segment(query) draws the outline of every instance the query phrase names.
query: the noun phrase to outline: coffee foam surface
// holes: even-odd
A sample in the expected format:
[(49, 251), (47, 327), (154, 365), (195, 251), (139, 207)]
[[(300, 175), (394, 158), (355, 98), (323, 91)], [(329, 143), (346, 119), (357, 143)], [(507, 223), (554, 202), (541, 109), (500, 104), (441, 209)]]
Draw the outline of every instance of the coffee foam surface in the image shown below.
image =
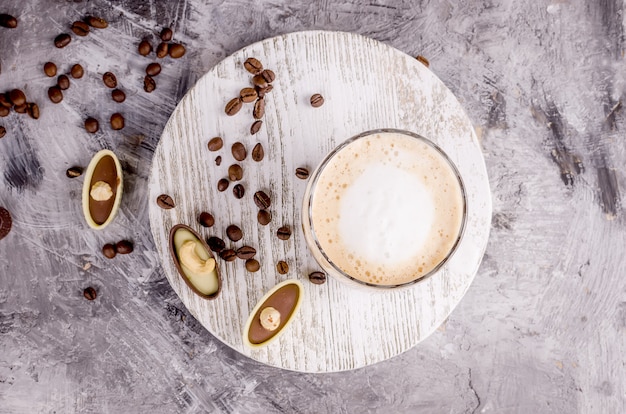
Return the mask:
[(461, 189), (455, 173), (437, 150), (418, 139), (400, 133), (384, 132), (360, 138), (340, 150), (328, 163), (319, 176), (312, 202), (312, 224), (315, 235), (328, 258), (343, 271), (356, 279), (373, 284), (390, 285), (406, 283), (421, 277), (438, 265), (450, 252), (458, 236), (462, 224), (463, 200)]

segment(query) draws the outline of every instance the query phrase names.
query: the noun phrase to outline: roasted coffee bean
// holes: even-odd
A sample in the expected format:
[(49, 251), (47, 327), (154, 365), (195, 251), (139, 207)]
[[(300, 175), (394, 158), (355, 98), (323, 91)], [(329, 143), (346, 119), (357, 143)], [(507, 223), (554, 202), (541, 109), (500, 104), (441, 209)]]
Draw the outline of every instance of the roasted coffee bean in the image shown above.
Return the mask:
[(257, 162), (261, 161), (264, 157), (264, 151), (263, 147), (261, 143), (257, 143), (253, 148), (251, 156), (253, 160)]
[(48, 77), (52, 77), (56, 76), (57, 70), (57, 69), (56, 65), (52, 62), (46, 62), (44, 65), (44, 72)]
[(223, 139), (220, 137), (215, 137), (208, 141), (208, 147), (209, 151), (216, 151), (220, 150), (223, 146)]
[(113, 90), (111, 95), (113, 100), (118, 103), (121, 103), (125, 101), (126, 97), (125, 93), (121, 90), (120, 89), (116, 89), (114, 90)]
[(258, 211), (257, 215), (257, 219), (260, 224), (265, 226), (266, 225), (270, 223), (272, 218), (270, 212), (262, 209)]
[(257, 133), (258, 133), (261, 128), (262, 124), (262, 121), (258, 120), (251, 125), (250, 132), (253, 135)]
[(289, 272), (289, 268), (288, 264), (284, 261), (279, 261), (276, 266), (276, 268), (279, 274), (283, 275)]
[(252, 273), (257, 272), (260, 268), (260, 263), (255, 259), (247, 259), (245, 263), (246, 270)]
[(145, 56), (149, 55), (152, 51), (153, 50), (152, 46), (149, 41), (145, 40), (143, 40), (139, 43), (138, 48), (138, 53), (143, 56)]
[(125, 120), (123, 116), (119, 113), (115, 113), (111, 116), (110, 120), (110, 124), (112, 129), (115, 130), (120, 130), (124, 128), (125, 124)]
[(63, 48), (68, 45), (71, 41), (71, 39), (70, 35), (66, 33), (63, 33), (59, 35), (54, 39), (54, 43), (57, 48)]
[(175, 207), (175, 203), (171, 196), (167, 194), (162, 194), (157, 197), (156, 202), (159, 207), (166, 210), (171, 209)]
[(158, 63), (150, 63), (146, 68), (146, 74), (150, 76), (156, 76), (160, 74), (161, 70), (161, 65)]
[(270, 83), (267, 87), (263, 88), (261, 88), (257, 86), (254, 88), (258, 91), (257, 92), (259, 98), (264, 98), (265, 95), (273, 90), (273, 87)]
[(63, 99), (63, 94), (61, 90), (58, 86), (53, 86), (48, 89), (48, 95), (50, 100), (54, 103), (58, 103), (62, 101)]
[(10, 100), (13, 104), (14, 105), (22, 105), (26, 103), (26, 97), (24, 93), (20, 90), (18, 89), (14, 89), (9, 92), (9, 96)]
[(110, 259), (114, 258), (117, 254), (116, 247), (115, 245), (108, 243), (110, 244), (105, 244), (102, 248), (102, 252), (104, 256)]
[(312, 107), (321, 107), (324, 103), (324, 99), (322, 95), (320, 94), (313, 94), (310, 99), (310, 103)]
[(70, 71), (71, 76), (76, 79), (78, 79), (82, 78), (84, 74), (84, 70), (82, 66), (80, 64), (76, 64), (74, 65), (73, 65)]
[(241, 166), (237, 164), (232, 164), (228, 169), (228, 175), (230, 180), (233, 181), (238, 181), (242, 179), (243, 177), (243, 170)]
[(6, 209), (0, 206), (0, 240), (4, 238), (8, 235), (11, 230), (12, 226), (12, 218), (10, 212)]
[(244, 186), (240, 184), (236, 184), (233, 188), (233, 193), (235, 197), (235, 198), (239, 199), (243, 198), (245, 194), (245, 190)]
[(71, 29), (76, 35), (81, 36), (86, 36), (88, 35), (90, 31), (90, 26), (85, 23), (81, 21), (76, 21), (72, 24)]
[(266, 69), (261, 72), (261, 75), (267, 83), (272, 83), (275, 79), (275, 74), (272, 70)]
[(264, 89), (268, 87), (269, 85), (268, 83), (262, 75), (258, 74), (258, 75), (253, 76), (252, 81), (255, 86), (261, 89)]
[(222, 157), (221, 156), (217, 156), (215, 159), (215, 164), (218, 166), (220, 166), (222, 161)]
[(242, 107), (242, 103), (241, 99), (238, 97), (231, 100), (226, 104), (225, 109), (225, 113), (230, 116), (234, 115), (240, 111)]
[(210, 249), (214, 252), (218, 253), (222, 251), (225, 247), (225, 243), (222, 239), (218, 237), (212, 236), (207, 239), (207, 243)]
[(213, 226), (215, 222), (214, 218), (210, 213), (206, 212), (201, 212), (198, 218), (198, 222), (204, 227), (208, 228)]
[(70, 86), (70, 82), (69, 78), (65, 75), (60, 75), (57, 79), (57, 86), (62, 90), (67, 90)]
[(423, 56), (419, 55), (415, 58), (425, 66), (428, 68), (429, 66), (429, 61)]
[(234, 225), (229, 225), (226, 230), (227, 237), (232, 241), (235, 242), (239, 241), (243, 237), (243, 233), (241, 229), (238, 226)]
[(303, 167), (300, 167), (296, 169), (295, 174), (299, 179), (303, 179), (304, 180), (308, 178), (309, 176), (309, 170)]
[(83, 294), (86, 299), (91, 301), (96, 299), (97, 298), (97, 294), (96, 290), (92, 287), (88, 287), (84, 289)]
[(160, 33), (160, 37), (163, 42), (167, 42), (171, 41), (172, 37), (173, 37), (173, 33), (172, 29), (166, 27), (165, 29), (164, 27)]
[(218, 181), (217, 186), (218, 191), (222, 192), (226, 190), (228, 188), (229, 184), (229, 180), (225, 178), (223, 178)]
[(282, 240), (288, 240), (291, 236), (291, 230), (289, 226), (281, 226), (277, 231), (277, 237)]
[(253, 57), (247, 59), (244, 63), (244, 68), (249, 72), (253, 74), (257, 74), (263, 71), (263, 66), (259, 60)]
[(236, 252), (232, 249), (224, 249), (219, 252), (219, 256), (225, 261), (227, 262), (231, 262), (237, 259)]
[(0, 26), (4, 27), (5, 28), (16, 28), (18, 24), (18, 22), (16, 18), (10, 15), (6, 14), (0, 14)]
[(86, 130), (90, 133), (94, 133), (98, 131), (99, 129), (99, 122), (94, 118), (89, 117), (85, 120), (84, 125)]
[(20, 105), (15, 105), (13, 109), (17, 113), (23, 114), (27, 112), (27, 104), (25, 103)]
[(108, 27), (108, 22), (104, 19), (97, 17), (92, 16), (88, 16), (85, 20), (85, 21), (89, 26), (100, 29), (103, 29)]
[(144, 91), (148, 93), (149, 93), (153, 92), (156, 88), (156, 82), (151, 76), (147, 75), (144, 78)]
[(263, 191), (257, 191), (254, 195), (254, 201), (257, 206), (261, 209), (265, 210), (270, 207), (271, 203), (271, 200), (269, 196)]
[(326, 274), (322, 272), (317, 271), (310, 273), (309, 276), (308, 275), (310, 282), (314, 284), (324, 284), (326, 281)]
[(127, 254), (131, 253), (134, 249), (133, 243), (127, 240), (123, 240), (116, 243), (116, 251), (120, 254)]
[[(4, 126), (0, 126), (0, 138), (3, 138), (6, 134), (6, 128)], [(6, 109), (5, 107), (4, 109)]]
[(185, 48), (182, 44), (174, 43), (169, 45), (169, 50), (168, 52), (171, 58), (176, 59), (181, 58), (186, 53), (186, 49)]
[(0, 117), (5, 117), (9, 115), (10, 111), (10, 109), (3, 106), (0, 106)]
[(78, 166), (74, 166), (72, 167), (71, 167), (66, 170), (66, 176), (69, 178), (75, 178), (81, 176), (83, 172), (83, 168), (82, 168)]
[(245, 260), (253, 258), (256, 254), (256, 250), (253, 247), (249, 246), (243, 246), (238, 249), (237, 249), (236, 253), (238, 258)]
[(117, 80), (115, 75), (111, 72), (106, 72), (105, 74), (104, 72), (102, 79), (103, 79), (103, 83), (109, 88), (113, 89), (117, 87)]
[(257, 93), (255, 89), (250, 87), (245, 87), (247, 88), (243, 88), (240, 92), (240, 97), (241, 101), (245, 103), (249, 103), (254, 102), (257, 98)]
[(38, 105), (35, 103), (29, 103), (25, 104), (27, 105), (26, 111), (28, 114), (32, 119), (39, 119), (40, 115), (40, 111)]
[(3, 94), (1, 92), (0, 95), (0, 106), (10, 109), (13, 105), (13, 103), (12, 103), (8, 92)]
[(233, 156), (235, 160), (239, 161), (243, 161), (246, 157), (247, 156), (247, 152), (245, 147), (241, 142), (237, 142), (232, 145), (231, 151)]
[(157, 46), (156, 53), (157, 58), (163, 58), (168, 55), (169, 47), (170, 46), (166, 43), (162, 42)]
[(260, 98), (256, 100), (253, 111), (253, 117), (258, 120), (259, 119), (263, 117), (265, 112), (265, 100), (262, 98)]

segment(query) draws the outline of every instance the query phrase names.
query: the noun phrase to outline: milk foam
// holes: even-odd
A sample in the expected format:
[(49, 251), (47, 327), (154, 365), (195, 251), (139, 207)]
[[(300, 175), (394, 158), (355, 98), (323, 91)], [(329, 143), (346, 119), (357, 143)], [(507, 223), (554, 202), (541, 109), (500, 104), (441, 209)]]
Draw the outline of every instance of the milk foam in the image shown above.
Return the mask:
[(324, 168), (319, 177), (312, 200), (312, 226), (318, 242), (329, 259), (350, 276), (368, 283), (390, 285), (406, 283), (425, 275), (442, 261), (451, 250), (461, 229), (463, 209), (463, 196), (455, 173), (437, 150), (418, 139), (400, 133), (384, 132), (358, 139), (337, 152)]

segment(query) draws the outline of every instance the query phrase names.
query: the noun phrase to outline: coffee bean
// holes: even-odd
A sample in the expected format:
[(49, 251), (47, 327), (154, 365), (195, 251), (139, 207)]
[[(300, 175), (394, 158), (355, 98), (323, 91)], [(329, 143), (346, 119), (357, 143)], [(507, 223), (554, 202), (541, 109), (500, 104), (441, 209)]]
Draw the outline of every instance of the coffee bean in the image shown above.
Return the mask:
[(63, 94), (61, 90), (58, 86), (53, 86), (48, 89), (48, 95), (50, 100), (54, 103), (58, 103), (62, 101), (63, 99)]
[(103, 79), (103, 83), (109, 88), (113, 89), (117, 87), (117, 80), (115, 75), (111, 72), (106, 72), (105, 74), (104, 72), (102, 79)]
[(263, 147), (261, 143), (257, 143), (253, 148), (251, 156), (253, 160), (257, 162), (261, 161), (264, 157), (264, 151)]
[(227, 262), (231, 262), (237, 259), (236, 252), (232, 249), (224, 249), (219, 252), (219, 256), (224, 260)]
[(83, 294), (86, 299), (91, 301), (96, 299), (97, 298), (97, 294), (96, 290), (92, 287), (88, 287), (84, 289)]
[(240, 111), (242, 107), (242, 102), (239, 97), (238, 97), (231, 100), (226, 104), (225, 109), (225, 113), (230, 116), (234, 115)]
[(321, 285), (319, 284), (324, 284), (326, 281), (326, 274), (322, 272), (316, 271), (311, 273), (308, 276), (311, 283)]
[(160, 36), (161, 40), (165, 42), (169, 42), (172, 38), (173, 37), (173, 33), (172, 29), (166, 27), (165, 29), (164, 27), (160, 33)]
[(261, 75), (267, 83), (272, 83), (275, 79), (275, 74), (272, 70), (266, 69), (261, 72)]
[(258, 74), (258, 75), (253, 76), (252, 81), (255, 86), (261, 89), (264, 89), (268, 87), (269, 85), (268, 83), (262, 75)]
[(209, 151), (217, 151), (223, 147), (223, 139), (220, 137), (215, 137), (208, 141), (208, 147)]
[(34, 119), (39, 119), (40, 115), (40, 111), (38, 105), (35, 103), (26, 103), (27, 107), (26, 111), (31, 118)]
[(237, 142), (232, 145), (231, 151), (234, 158), (234, 159), (238, 161), (242, 161), (246, 158), (247, 154), (245, 146), (240, 142)]
[(156, 82), (151, 76), (147, 75), (144, 78), (144, 91), (148, 93), (149, 93), (153, 92), (156, 88)]
[(8, 92), (3, 94), (0, 93), (0, 106), (10, 109), (13, 105), (13, 103), (12, 103)]
[(220, 166), (222, 161), (222, 157), (221, 156), (217, 156), (215, 159), (215, 164), (218, 166)]
[(265, 112), (265, 101), (263, 98), (259, 98), (255, 103), (253, 111), (253, 117), (258, 120), (259, 119), (263, 117)]
[(130, 254), (134, 249), (132, 242), (131, 242), (127, 240), (123, 240), (116, 243), (116, 251), (120, 254)]
[(157, 197), (156, 202), (159, 207), (166, 210), (171, 209), (175, 207), (175, 203), (171, 196), (167, 194), (162, 194)]
[(265, 210), (270, 207), (271, 203), (271, 200), (269, 196), (263, 191), (257, 191), (254, 195), (254, 201), (257, 206), (261, 209)]
[(230, 180), (233, 181), (238, 181), (242, 179), (243, 175), (243, 170), (241, 166), (237, 164), (232, 164), (228, 169), (228, 175)]
[(217, 186), (218, 191), (222, 192), (226, 190), (228, 188), (229, 184), (229, 180), (225, 178), (223, 178), (219, 180)]
[(249, 246), (243, 246), (238, 249), (237, 249), (236, 253), (238, 258), (245, 260), (253, 258), (256, 254), (256, 250), (253, 247)]
[(300, 179), (306, 180), (309, 176), (309, 170), (303, 167), (298, 167), (300, 168), (296, 168), (295, 175)]
[(125, 101), (126, 97), (125, 93), (121, 90), (120, 89), (116, 89), (114, 90), (113, 90), (111, 95), (113, 100), (118, 103), (121, 103)]
[(234, 225), (229, 225), (226, 230), (227, 237), (232, 241), (235, 242), (239, 241), (243, 237), (243, 233), (241, 229), (238, 226)]
[(258, 211), (257, 215), (257, 219), (260, 224), (265, 226), (266, 225), (270, 223), (272, 218), (270, 212), (262, 209)]
[(247, 88), (243, 88), (240, 92), (240, 97), (241, 101), (245, 103), (249, 103), (254, 102), (257, 98), (257, 93), (255, 89), (250, 87), (245, 87)]
[(170, 46), (166, 43), (162, 42), (157, 46), (156, 53), (157, 58), (163, 58), (168, 55), (169, 47)]
[(78, 79), (82, 78), (84, 74), (84, 70), (82, 66), (80, 64), (76, 64), (74, 65), (73, 65), (70, 71), (71, 76), (76, 79)]
[(49, 77), (53, 77), (56, 75), (57, 71), (57, 69), (56, 65), (52, 62), (46, 62), (44, 65), (44, 73)]
[(74, 166), (72, 167), (71, 167), (66, 170), (66, 176), (69, 178), (75, 178), (81, 176), (83, 172), (83, 168), (82, 168), (78, 166)]
[(259, 60), (253, 57), (247, 59), (244, 63), (244, 68), (249, 72), (253, 74), (257, 74), (261, 72), (263, 70), (263, 66)]
[(99, 129), (99, 122), (94, 118), (89, 117), (85, 120), (84, 125), (86, 130), (90, 133), (94, 133), (98, 131)]
[(10, 212), (6, 209), (0, 206), (0, 240), (4, 238), (8, 235), (11, 230), (12, 226), (12, 218)]
[(120, 130), (124, 128), (125, 124), (125, 120), (123, 116), (119, 113), (115, 113), (111, 116), (110, 120), (110, 124), (112, 129), (115, 130)]
[(105, 244), (102, 248), (102, 252), (104, 256), (110, 259), (114, 258), (117, 254), (116, 247), (115, 245), (108, 243), (110, 244)]
[(103, 29), (108, 27), (108, 22), (104, 19), (97, 17), (92, 16), (88, 16), (85, 20), (85, 21), (89, 26), (100, 29)]
[(419, 55), (415, 58), (425, 66), (428, 68), (429, 67), (429, 63), (428, 59), (423, 56)]
[(243, 198), (245, 194), (245, 190), (244, 186), (240, 184), (236, 184), (233, 188), (233, 193), (235, 197), (235, 198), (239, 199)]
[(85, 23), (81, 21), (76, 21), (71, 25), (71, 30), (77, 35), (83, 37), (81, 36), (86, 36), (89, 34), (90, 30), (89, 26)]
[(62, 90), (67, 90), (70, 86), (70, 82), (69, 78), (65, 75), (60, 75), (57, 79), (57, 86)]
[(207, 243), (210, 249), (214, 252), (218, 253), (222, 251), (225, 247), (225, 244), (223, 240), (218, 237), (212, 236), (207, 239)]
[(138, 52), (140, 55), (145, 56), (149, 55), (152, 51), (153, 50), (152, 46), (149, 41), (144, 39), (139, 43), (138, 48)]
[(10, 100), (13, 104), (14, 105), (22, 105), (26, 103), (26, 97), (24, 93), (20, 90), (18, 89), (14, 89), (9, 92), (9, 96)]
[(273, 89), (273, 87), (270, 83), (267, 87), (263, 88), (261, 88), (257, 86), (254, 88), (258, 91), (257, 92), (259, 98), (264, 98), (265, 94), (271, 92)]
[(5, 28), (16, 28), (18, 24), (18, 22), (16, 18), (10, 15), (6, 14), (0, 14), (0, 26), (4, 27)]
[(279, 274), (283, 275), (289, 272), (289, 268), (288, 264), (284, 261), (279, 261), (276, 266), (276, 268)]
[(313, 94), (310, 99), (310, 103), (312, 107), (321, 107), (324, 103), (324, 99), (322, 95), (320, 94)]
[(3, 106), (0, 106), (0, 117), (5, 117), (9, 115), (10, 111), (10, 109)]
[(63, 48), (68, 45), (71, 41), (71, 38), (69, 34), (63, 33), (59, 35), (54, 39), (54, 43), (57, 48)]
[(20, 105), (15, 105), (13, 109), (17, 113), (23, 114), (27, 112), (27, 104), (25, 103)]
[(291, 230), (289, 226), (281, 226), (277, 231), (277, 237), (282, 240), (287, 240), (290, 238), (291, 234)]
[(146, 74), (150, 76), (157, 76), (161, 71), (161, 65), (158, 63), (150, 63), (146, 68)]
[[(3, 138), (6, 134), (6, 128), (4, 126), (0, 126), (0, 138)], [(7, 108), (2, 108), (5, 109)]]
[(201, 212), (198, 218), (198, 222), (204, 227), (208, 228), (213, 226), (215, 222), (214, 218), (210, 213), (206, 212)]
[(260, 129), (262, 125), (262, 121), (258, 120), (251, 125), (250, 132), (253, 135), (259, 132)]
[(174, 43), (169, 45), (169, 54), (171, 58), (176, 59), (181, 58), (186, 52), (186, 51), (185, 47), (181, 44)]
[(260, 268), (260, 263), (255, 259), (249, 259), (245, 261), (245, 266), (248, 271), (252, 273), (257, 272)]

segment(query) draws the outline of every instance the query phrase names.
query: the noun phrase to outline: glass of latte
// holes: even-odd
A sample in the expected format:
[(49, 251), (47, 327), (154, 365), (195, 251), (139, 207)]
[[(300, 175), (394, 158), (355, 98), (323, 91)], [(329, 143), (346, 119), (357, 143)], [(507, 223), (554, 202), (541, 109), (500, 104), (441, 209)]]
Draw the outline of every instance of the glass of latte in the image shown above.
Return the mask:
[(380, 129), (362, 133), (345, 141), (327, 155), (311, 176), (303, 199), (303, 227), (306, 241), (316, 260), (327, 273), (340, 281), (359, 286), (387, 289), (411, 286), (435, 274), (451, 257), (459, 244), (464, 231), (467, 213), (466, 195), (463, 182), (457, 169), (445, 153), (434, 143), (423, 137), (408, 131), (389, 129)]

